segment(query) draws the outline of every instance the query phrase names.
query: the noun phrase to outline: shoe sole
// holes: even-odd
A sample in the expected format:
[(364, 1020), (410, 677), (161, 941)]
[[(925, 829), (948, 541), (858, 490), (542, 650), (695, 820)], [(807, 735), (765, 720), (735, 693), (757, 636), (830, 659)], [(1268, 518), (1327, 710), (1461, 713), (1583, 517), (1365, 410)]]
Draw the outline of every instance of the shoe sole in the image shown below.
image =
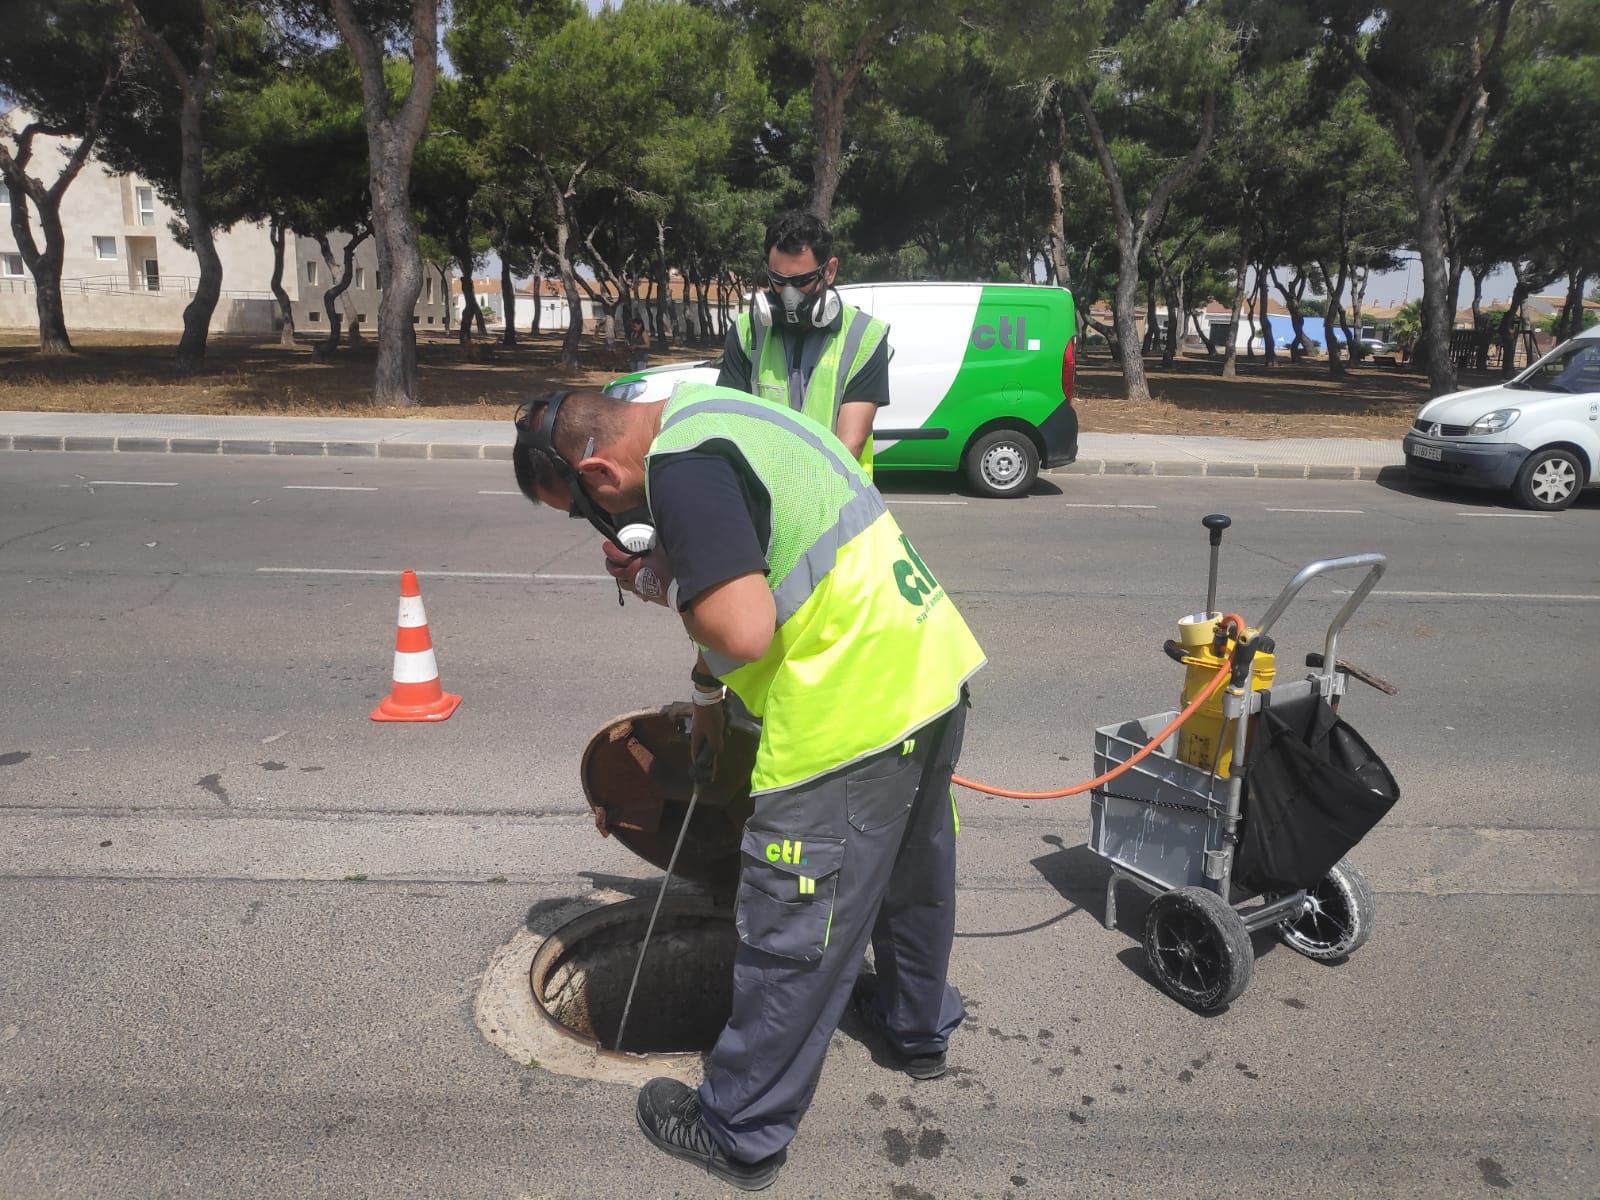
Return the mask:
[(663, 1140), (646, 1124), (636, 1110), (636, 1122), (641, 1132), (652, 1145), (673, 1157), (702, 1168), (715, 1177), (741, 1190), (753, 1192), (763, 1190), (774, 1182), (781, 1168), (781, 1163), (756, 1176), (744, 1177), (718, 1170), (714, 1159), (709, 1162), (698, 1155)]

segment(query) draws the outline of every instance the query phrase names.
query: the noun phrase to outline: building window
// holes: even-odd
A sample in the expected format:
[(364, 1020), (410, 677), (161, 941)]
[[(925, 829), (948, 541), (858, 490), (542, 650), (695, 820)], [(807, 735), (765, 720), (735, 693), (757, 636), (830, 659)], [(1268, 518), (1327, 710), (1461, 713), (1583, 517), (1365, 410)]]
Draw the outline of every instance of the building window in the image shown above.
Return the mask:
[(419, 324), (421, 319), (419, 315), (415, 314), (413, 316), (413, 321), (414, 325)]
[(115, 261), (118, 257), (115, 237), (107, 237), (95, 236), (93, 240), (95, 255), (98, 260), (107, 261)]
[(432, 276), (425, 277), (425, 302), (429, 303), (433, 303), (433, 280)]
[(308, 260), (305, 265), (306, 269), (306, 282), (313, 285), (317, 283), (317, 263), (313, 260)]
[(151, 258), (142, 261), (144, 289), (149, 292), (160, 292), (161, 289), (158, 260)]
[(360, 289), (365, 289), (365, 269), (359, 265), (354, 268), (354, 278), (353, 283), (355, 288)]
[(137, 223), (142, 226), (153, 226), (155, 222), (154, 197), (153, 188), (147, 187), (136, 187)]
[(357, 323), (365, 323), (368, 319), (368, 314), (363, 312), (358, 314), (356, 319)]
[(308, 313), (308, 318), (310, 323), (320, 323), (321, 315), (320, 311), (312, 311)]
[(11, 204), (10, 191), (9, 186), (0, 182), (0, 207), (9, 208)]
[(428, 324), (430, 325), (434, 324), (434, 317), (430, 315), (426, 319)]
[(375, 268), (374, 277), (374, 290), (382, 290), (383, 286), (382, 279), (381, 270)]
[(21, 277), (24, 272), (24, 261), (21, 253), (6, 253), (0, 256), (0, 275), (11, 277)]

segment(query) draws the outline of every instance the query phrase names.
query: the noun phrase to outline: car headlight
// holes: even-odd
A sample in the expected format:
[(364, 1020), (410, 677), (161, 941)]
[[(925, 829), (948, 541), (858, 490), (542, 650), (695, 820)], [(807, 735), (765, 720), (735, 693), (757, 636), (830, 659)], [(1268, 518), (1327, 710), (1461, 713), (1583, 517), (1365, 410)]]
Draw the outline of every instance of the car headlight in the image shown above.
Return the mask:
[(1491, 411), (1477, 419), (1469, 429), (1469, 434), (1476, 435), (1498, 433), (1513, 425), (1520, 415), (1520, 410), (1514, 408)]
[(604, 389), (606, 395), (626, 401), (631, 401), (646, 392), (648, 385), (643, 379), (613, 383)]

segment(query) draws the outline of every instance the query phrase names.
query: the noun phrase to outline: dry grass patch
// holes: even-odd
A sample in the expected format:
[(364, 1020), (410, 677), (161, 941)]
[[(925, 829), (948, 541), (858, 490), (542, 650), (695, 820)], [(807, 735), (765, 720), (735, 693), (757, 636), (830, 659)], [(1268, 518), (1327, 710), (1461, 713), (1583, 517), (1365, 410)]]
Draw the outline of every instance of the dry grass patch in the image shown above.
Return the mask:
[[(74, 333), (78, 354), (60, 359), (40, 357), (33, 331), (0, 332), (0, 409), (46, 411), (329, 416), (383, 415), (478, 419), (501, 419), (527, 396), (559, 388), (602, 386), (625, 369), (622, 349), (586, 334), (580, 347), (585, 366), (575, 369), (561, 366), (559, 337), (523, 335), (516, 348), (478, 339), (466, 350), (444, 334), (420, 334), (417, 350), (421, 405), (410, 409), (375, 409), (369, 400), (377, 350), (370, 337), (324, 361), (313, 358), (310, 340), (282, 348), (274, 338), (212, 337), (204, 370), (184, 378), (172, 372), (177, 334)], [(1240, 361), (1236, 380), (1220, 379), (1220, 361), (1182, 359), (1169, 369), (1147, 359), (1152, 401), (1142, 405), (1124, 401), (1121, 371), (1103, 352), (1086, 354), (1079, 362), (1075, 398), (1083, 431), (1096, 433), (1393, 439), (1401, 436), (1428, 393), (1426, 377), (1388, 365), (1355, 365), (1341, 381), (1330, 377), (1325, 363), (1286, 364), (1268, 370), (1258, 363)], [(652, 354), (652, 363), (699, 360), (719, 353), (720, 342)], [(1463, 372), (1461, 386), (1478, 386), (1498, 380)]]

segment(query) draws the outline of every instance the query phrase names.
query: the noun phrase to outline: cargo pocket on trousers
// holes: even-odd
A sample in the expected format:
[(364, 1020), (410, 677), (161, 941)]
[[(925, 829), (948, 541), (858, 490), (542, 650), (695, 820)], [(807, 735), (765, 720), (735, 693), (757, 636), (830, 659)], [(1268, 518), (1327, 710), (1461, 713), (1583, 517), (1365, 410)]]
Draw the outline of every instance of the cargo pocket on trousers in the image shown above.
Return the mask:
[(742, 860), (736, 907), (736, 924), (741, 942), (771, 955), (804, 962), (817, 961), (827, 946), (839, 871), (844, 857), (845, 841), (837, 838), (787, 837), (767, 831), (746, 828), (741, 844)]
[(866, 832), (901, 820), (910, 809), (915, 798), (920, 768), (918, 758), (908, 749), (909, 743), (902, 743), (899, 753), (890, 753), (846, 780), (847, 812), (850, 825), (859, 831)]

